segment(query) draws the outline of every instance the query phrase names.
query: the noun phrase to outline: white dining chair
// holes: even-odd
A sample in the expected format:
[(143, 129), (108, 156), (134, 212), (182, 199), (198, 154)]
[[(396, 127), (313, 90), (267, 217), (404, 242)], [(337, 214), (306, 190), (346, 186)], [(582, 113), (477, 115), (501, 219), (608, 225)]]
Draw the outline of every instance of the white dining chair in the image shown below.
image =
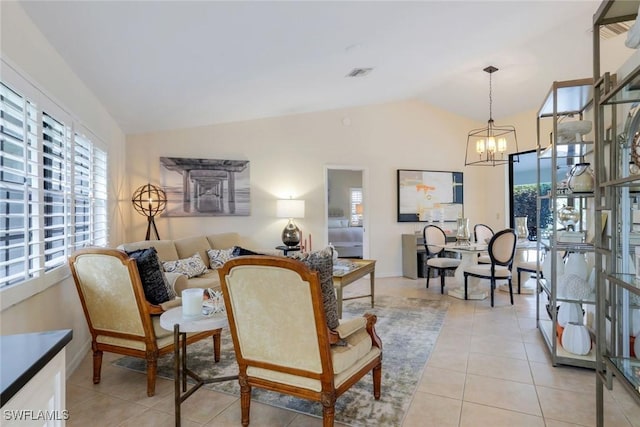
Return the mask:
[(442, 246), (446, 243), (446, 234), (441, 228), (435, 225), (427, 225), (423, 230), (424, 243), (427, 257), (425, 263), (427, 267), (426, 275), (427, 279), (425, 287), (429, 288), (430, 272), (431, 268), (437, 269), (440, 276), (441, 286), (441, 293), (444, 294), (445, 276), (447, 270), (455, 270), (460, 264), (460, 259), (447, 257), (444, 257), (445, 250)]
[[(474, 236), (475, 242), (482, 244), (488, 243), (493, 236), (495, 232), (490, 227), (484, 224), (479, 224), (474, 225)], [(492, 262), (487, 254), (478, 254), (478, 264), (489, 264)]]
[(488, 250), (491, 264), (479, 264), (466, 267), (464, 271), (464, 277), (465, 299), (467, 299), (468, 280), (468, 276), (490, 280), (490, 284), (491, 306), (494, 307), (494, 294), (497, 280), (507, 280), (508, 282), (511, 303), (513, 306), (512, 268), (517, 238), (514, 229), (505, 229), (495, 234), (491, 239), (489, 243)]

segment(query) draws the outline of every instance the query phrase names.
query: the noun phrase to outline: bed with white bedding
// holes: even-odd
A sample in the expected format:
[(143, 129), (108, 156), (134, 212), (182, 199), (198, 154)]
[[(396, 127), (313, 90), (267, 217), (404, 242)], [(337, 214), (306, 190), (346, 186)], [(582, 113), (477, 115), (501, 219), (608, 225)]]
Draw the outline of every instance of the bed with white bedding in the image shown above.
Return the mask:
[(337, 218), (330, 216), (328, 226), (328, 242), (333, 245), (341, 258), (362, 258), (363, 254), (363, 228), (358, 226), (350, 226), (348, 219), (341, 217)]

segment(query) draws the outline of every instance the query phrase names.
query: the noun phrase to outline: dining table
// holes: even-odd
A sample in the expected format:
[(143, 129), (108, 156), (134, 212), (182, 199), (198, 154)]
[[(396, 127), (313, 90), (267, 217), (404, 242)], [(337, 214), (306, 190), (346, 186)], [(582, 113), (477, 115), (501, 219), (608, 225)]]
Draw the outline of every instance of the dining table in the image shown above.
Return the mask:
[[(437, 246), (444, 248), (447, 251), (457, 253), (461, 255), (461, 261), (454, 273), (455, 281), (458, 286), (446, 288), (448, 295), (460, 299), (465, 299), (464, 280), (464, 269), (478, 263), (478, 255), (488, 251), (488, 244), (475, 242), (465, 243), (452, 242)], [(527, 261), (527, 252), (536, 248), (536, 242), (532, 242), (527, 240), (518, 240), (516, 244), (516, 251), (512, 268), (512, 287), (517, 289), (518, 283), (517, 266), (521, 263)], [(488, 286), (482, 286), (481, 279), (474, 277), (468, 277), (468, 283), (467, 300), (482, 300), (488, 297), (490, 290)], [(535, 287), (526, 287), (521, 285), (521, 293), (534, 293)], [(496, 287), (501, 290), (508, 292), (509, 290), (507, 283)]]

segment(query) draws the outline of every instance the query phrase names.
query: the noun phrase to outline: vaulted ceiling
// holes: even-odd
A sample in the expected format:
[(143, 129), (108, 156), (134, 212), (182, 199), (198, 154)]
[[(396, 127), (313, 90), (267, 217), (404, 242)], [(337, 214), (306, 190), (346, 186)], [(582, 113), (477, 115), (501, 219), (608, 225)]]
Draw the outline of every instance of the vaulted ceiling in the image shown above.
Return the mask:
[[(483, 122), (488, 119), (489, 75), (481, 70), (489, 64), (500, 68), (493, 76), (493, 115), (496, 119), (539, 107), (552, 81), (592, 76), (592, 48), (591, 21), (600, 1), (334, 1), (21, 1), (21, 6), (74, 71), (99, 98), (126, 133), (130, 134), (340, 108), (415, 98), (462, 116)], [(361, 77), (345, 77), (355, 68), (372, 68), (371, 72)]]

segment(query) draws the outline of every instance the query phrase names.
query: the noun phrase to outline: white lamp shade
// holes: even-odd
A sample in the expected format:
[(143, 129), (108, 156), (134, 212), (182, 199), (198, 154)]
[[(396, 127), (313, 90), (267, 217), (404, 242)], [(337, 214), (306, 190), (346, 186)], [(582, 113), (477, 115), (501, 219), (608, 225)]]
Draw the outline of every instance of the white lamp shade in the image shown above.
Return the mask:
[(280, 218), (304, 218), (305, 210), (305, 204), (304, 200), (283, 199), (281, 200), (277, 200), (276, 211), (276, 215)]

